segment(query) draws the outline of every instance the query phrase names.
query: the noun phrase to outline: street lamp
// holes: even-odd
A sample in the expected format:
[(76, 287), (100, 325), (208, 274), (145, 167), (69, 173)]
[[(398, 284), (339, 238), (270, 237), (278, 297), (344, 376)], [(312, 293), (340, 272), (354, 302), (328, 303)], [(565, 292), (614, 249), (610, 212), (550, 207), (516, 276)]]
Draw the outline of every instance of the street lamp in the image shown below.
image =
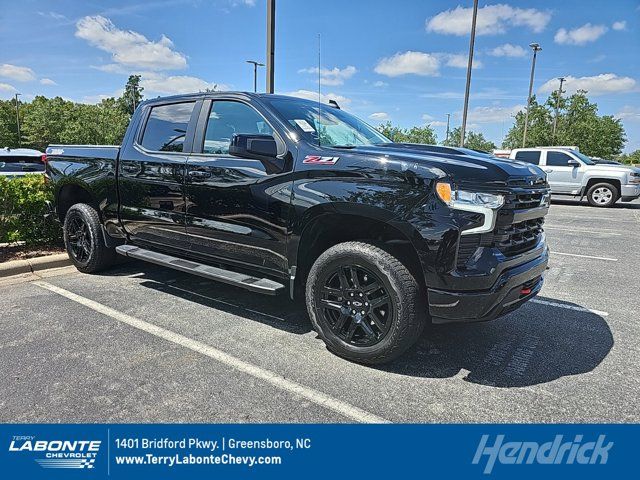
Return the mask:
[(470, 41), (468, 61), (464, 102), (460, 140), (460, 147), (464, 146), (467, 117), (469, 95), (470, 87), (473, 58), (475, 37), (478, 6), (478, 0), (474, 0)]
[(246, 61), (246, 62), (253, 65), (254, 69), (254, 92), (257, 92), (257, 69), (260, 65), (260, 67), (266, 66), (263, 64), (255, 61), (249, 60)]
[(448, 144), (450, 128), (450, 113), (447, 113), (447, 115), (446, 134), (445, 144)]
[(18, 98), (18, 96), (22, 95), (20, 93), (16, 93), (15, 95), (16, 111), (17, 132), (18, 142), (18, 148), (22, 147), (21, 146), (20, 122), (19, 115), (19, 103)]
[(555, 108), (555, 114), (553, 124), (553, 128), (552, 137), (555, 144), (556, 131), (558, 115), (559, 107), (559, 103), (561, 96), (563, 92), (562, 87), (565, 80), (565, 77), (558, 77), (558, 79), (560, 83), (559, 88), (557, 92)]
[(527, 134), (530, 106), (533, 86), (535, 67), (536, 62), (537, 52), (542, 50), (540, 44), (536, 43), (532, 43), (529, 45), (533, 51), (533, 56), (532, 63), (530, 80), (527, 105), (525, 117), (525, 122), (524, 127), (522, 147), (524, 148), (526, 143), (526, 138)]

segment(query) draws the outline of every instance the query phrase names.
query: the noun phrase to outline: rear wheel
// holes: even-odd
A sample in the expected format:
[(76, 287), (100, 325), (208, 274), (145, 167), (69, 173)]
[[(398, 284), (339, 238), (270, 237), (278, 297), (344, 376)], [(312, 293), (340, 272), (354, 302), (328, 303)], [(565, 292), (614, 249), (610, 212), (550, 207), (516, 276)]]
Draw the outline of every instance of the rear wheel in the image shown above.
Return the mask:
[(400, 356), (418, 340), (425, 322), (426, 302), (418, 282), (403, 263), (385, 250), (370, 244), (361, 242), (346, 242), (332, 247), (320, 255), (312, 267), (307, 280), (306, 297), (310, 317), (315, 329), (331, 351), (347, 359), (366, 364), (378, 364), (388, 362)]
[(109, 248), (105, 245), (101, 230), (101, 225), (98, 214), (94, 208), (86, 204), (79, 203), (70, 207), (65, 217), (63, 228), (64, 241), (69, 257), (78, 270), (85, 273), (94, 273), (109, 267), (115, 262), (117, 255), (114, 248)]
[(602, 182), (604, 183), (598, 183), (589, 188), (587, 195), (587, 199), (590, 205), (598, 207), (610, 207), (619, 199), (619, 193), (616, 187), (611, 184)]

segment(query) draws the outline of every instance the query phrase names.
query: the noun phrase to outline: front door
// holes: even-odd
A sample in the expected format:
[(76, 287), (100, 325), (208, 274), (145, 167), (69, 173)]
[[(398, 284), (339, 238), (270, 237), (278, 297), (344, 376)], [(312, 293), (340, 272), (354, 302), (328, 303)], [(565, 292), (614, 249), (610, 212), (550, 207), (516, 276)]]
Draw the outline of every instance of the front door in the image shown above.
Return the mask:
[(582, 165), (569, 165), (569, 160), (577, 161), (571, 156), (565, 152), (553, 151), (546, 151), (546, 163), (543, 169), (547, 174), (548, 181), (553, 193), (572, 193), (580, 190), (582, 177), (584, 172)]
[(149, 243), (157, 246), (181, 249), (188, 249), (189, 244), (185, 228), (185, 212), (184, 178), (187, 159), (196, 119), (191, 121), (196, 103), (192, 101), (151, 106), (146, 114), (144, 129), (133, 142), (127, 142), (130, 146), (121, 152), (118, 171), (119, 178), (118, 183), (121, 206), (120, 213), (123, 226), (133, 243)]
[(287, 222), (291, 193), (291, 173), (285, 171), (284, 162), (269, 162), (229, 155), (229, 145), (233, 134), (272, 134), (282, 145), (285, 153), (284, 144), (263, 116), (250, 105), (237, 100), (215, 100), (204, 104), (198, 131), (204, 131), (204, 137), (194, 143), (194, 153), (188, 159), (186, 177), (187, 222), (186, 227), (193, 253), (210, 259), (263, 270), (274, 275), (285, 275), (287, 270), (286, 243)]

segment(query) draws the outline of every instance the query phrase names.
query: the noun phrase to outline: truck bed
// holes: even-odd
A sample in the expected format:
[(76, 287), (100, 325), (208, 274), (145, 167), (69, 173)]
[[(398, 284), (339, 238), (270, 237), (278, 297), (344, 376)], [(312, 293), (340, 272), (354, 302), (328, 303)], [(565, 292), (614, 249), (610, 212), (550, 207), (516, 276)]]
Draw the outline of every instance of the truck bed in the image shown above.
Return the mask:
[(87, 158), (95, 158), (106, 159), (115, 161), (118, 157), (120, 146), (114, 145), (58, 145), (54, 144), (48, 146), (46, 150), (47, 156), (60, 157)]

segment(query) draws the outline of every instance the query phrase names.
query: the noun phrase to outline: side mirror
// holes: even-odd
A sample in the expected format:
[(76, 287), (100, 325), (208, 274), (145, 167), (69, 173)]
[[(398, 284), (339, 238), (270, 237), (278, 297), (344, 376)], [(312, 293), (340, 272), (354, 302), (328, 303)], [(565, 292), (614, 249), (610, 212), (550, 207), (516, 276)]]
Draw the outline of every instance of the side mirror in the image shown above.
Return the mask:
[(570, 159), (568, 162), (568, 166), (576, 167), (580, 167), (581, 166), (580, 162), (574, 159)]
[(273, 136), (269, 135), (255, 134), (234, 134), (230, 142), (229, 153), (234, 156), (262, 160), (269, 160), (273, 161), (277, 156), (277, 144)]

